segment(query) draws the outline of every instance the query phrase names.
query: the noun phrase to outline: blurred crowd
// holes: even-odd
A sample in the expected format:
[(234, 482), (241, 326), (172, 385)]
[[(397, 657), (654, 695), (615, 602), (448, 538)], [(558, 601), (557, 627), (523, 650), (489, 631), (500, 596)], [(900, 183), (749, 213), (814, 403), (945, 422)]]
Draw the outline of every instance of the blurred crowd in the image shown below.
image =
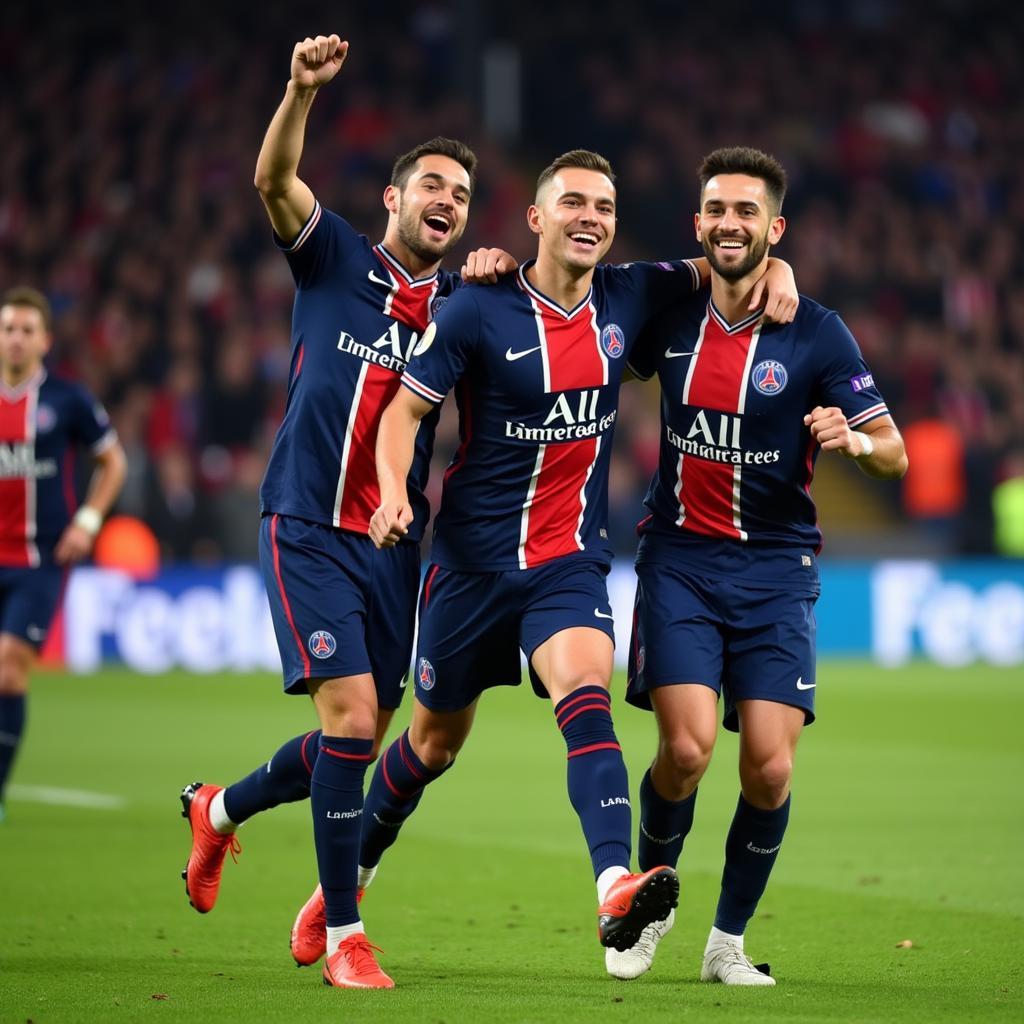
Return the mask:
[[(436, 133), (465, 138), (481, 156), (480, 180), (461, 254), (479, 244), (500, 245), (525, 258), (534, 248), (523, 219), (537, 171), (558, 152), (581, 145), (610, 156), (619, 174), (619, 237), (611, 255), (618, 260), (700, 254), (692, 235), (696, 165), (718, 144), (752, 144), (775, 153), (789, 170), (788, 231), (777, 253), (793, 263), (800, 291), (840, 311), (859, 341), (907, 441), (912, 468), (887, 513), (895, 523), (913, 523), (942, 550), (983, 553), (1000, 547), (1005, 525), (993, 520), (1000, 487), (1024, 479), (1024, 197), (1015, 186), (1024, 162), (1024, 72), (1016, 42), (1024, 36), (1021, 10), (999, 4), (807, 0), (765, 8), (737, 2), (728, 12), (667, 2), (521, 3), (493, 11), (465, 0), (394, 4), (377, 17), (310, 2), (255, 14), (237, 1), (201, 6), (190, 0), (147, 21), (134, 5), (115, 0), (98, 11), (55, 1), (44, 33), (28, 4), (6, 10), (0, 32), (0, 284), (31, 283), (46, 290), (57, 312), (54, 366), (83, 380), (108, 406), (130, 457), (130, 476), (119, 508), (151, 523), (169, 560), (254, 558), (257, 489), (285, 395), (293, 285), (251, 182), (260, 139), (287, 81), (291, 46), (305, 34), (335, 30), (353, 43), (349, 62), (315, 103), (300, 171), (322, 201), (375, 240), (384, 230), (381, 196), (395, 154)], [(611, 488), (614, 537), (625, 553), (658, 448), (656, 392), (637, 385), (625, 388)], [(444, 417), (437, 461), (451, 449), (455, 420)]]

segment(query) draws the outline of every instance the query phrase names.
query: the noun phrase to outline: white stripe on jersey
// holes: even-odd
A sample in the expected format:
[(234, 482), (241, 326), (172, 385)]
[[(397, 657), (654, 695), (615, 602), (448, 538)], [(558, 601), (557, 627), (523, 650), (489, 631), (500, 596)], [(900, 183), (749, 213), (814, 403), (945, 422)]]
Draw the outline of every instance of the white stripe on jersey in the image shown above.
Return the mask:
[(748, 538), (747, 532), (742, 528), (741, 511), (741, 494), (742, 468), (739, 464), (734, 467), (733, 492), (732, 491), (733, 514), (733, 524), (739, 534), (739, 539), (746, 542)]
[[(394, 298), (399, 292), (400, 285), (393, 272), (386, 265), (381, 268), (387, 275), (391, 285), (382, 309), (382, 312), (386, 317), (391, 315)], [(370, 273), (370, 279), (380, 281), (384, 280), (375, 278), (372, 271)], [(377, 251), (382, 251), (379, 246)]]
[(674, 489), (674, 496), (679, 510), (679, 514), (675, 521), (675, 526), (682, 526), (686, 518), (686, 510), (682, 502), (683, 467), (684, 459), (684, 454), (680, 452), (677, 460), (676, 477)]
[(529, 510), (532, 505), (538, 481), (542, 470), (546, 445), (540, 444), (538, 448), (534, 469), (530, 480), (526, 499), (524, 503), (521, 519), (520, 542), (518, 550), (519, 569), (527, 569), (527, 564), (525, 553), (525, 546), (528, 538), (529, 522)]
[(693, 375), (700, 355), (710, 314), (706, 312), (699, 329), (696, 343), (694, 347), (693, 354), (688, 367), (683, 389), (682, 402), (685, 406), (689, 404), (689, 392)]
[(282, 249), (286, 253), (292, 253), (297, 251), (306, 240), (315, 228), (321, 217), (322, 211), (319, 202), (315, 200), (314, 208), (310, 216), (305, 224), (300, 230), (299, 234), (291, 245)]
[(355, 384), (352, 402), (346, 427), (340, 465), (340, 472), (337, 485), (332, 521), (334, 526), (340, 528), (340, 519), (348, 466), (352, 437), (358, 416), (362, 392), (368, 368), (370, 364), (362, 360), (358, 378)]
[[(27, 556), (30, 567), (38, 567), (40, 563), (39, 551), (35, 541), (38, 529), (37, 518), (37, 477), (30, 473), (25, 480), (26, 494), (26, 518), (25, 531)], [(25, 416), (25, 437), (28, 451), (35, 453), (37, 408), (39, 395), (39, 385), (29, 390), (26, 395)]]
[(541, 353), (544, 385), (544, 393), (551, 393), (550, 370), (546, 333), (544, 325), (542, 309), (532, 294), (528, 290), (526, 293), (533, 309)]
[(589, 467), (579, 493), (581, 508), (574, 537), (579, 550), (585, 550), (580, 531), (583, 523), (587, 503), (585, 491), (599, 456), (601, 445), (601, 438), (599, 435), (596, 439), (594, 458)]
[(852, 428), (880, 415), (889, 414), (885, 402), (877, 403), (866, 410), (848, 419), (848, 425)]
[(738, 400), (737, 409), (737, 414), (742, 415), (745, 410), (745, 401), (748, 388), (751, 369), (753, 364), (755, 351), (757, 347), (762, 327), (760, 323), (752, 332), (751, 339), (744, 368)]
[[(749, 383), (750, 374), (763, 323), (762, 320), (753, 330), (741, 381), (737, 405), (737, 412), (741, 417), (745, 410), (745, 404)], [(741, 511), (742, 507), (741, 487), (742, 483), (742, 468), (739, 464), (734, 467), (732, 496), (733, 516), (733, 524), (739, 535), (739, 540), (748, 541), (747, 533), (743, 528)]]
[(597, 321), (597, 313), (596, 308), (591, 301), (589, 307), (591, 318), (591, 324), (595, 338), (595, 344), (598, 355), (601, 360), (603, 372), (602, 384), (608, 384), (609, 380), (608, 367), (608, 360), (602, 348), (600, 340), (601, 333)]
[(444, 401), (445, 395), (437, 392), (419, 381), (413, 377), (407, 371), (402, 374), (401, 383), (412, 391), (433, 404), (439, 404)]

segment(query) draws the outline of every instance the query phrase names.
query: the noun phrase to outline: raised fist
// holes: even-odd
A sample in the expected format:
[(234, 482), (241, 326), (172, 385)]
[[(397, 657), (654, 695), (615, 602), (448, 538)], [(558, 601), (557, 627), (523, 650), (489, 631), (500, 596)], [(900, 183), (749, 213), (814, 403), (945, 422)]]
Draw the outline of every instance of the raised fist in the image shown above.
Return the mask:
[(294, 46), (291, 64), (291, 80), (300, 88), (316, 88), (331, 81), (340, 69), (346, 58), (349, 45), (347, 41), (342, 41), (337, 34), (327, 36), (319, 35), (314, 38), (307, 37)]

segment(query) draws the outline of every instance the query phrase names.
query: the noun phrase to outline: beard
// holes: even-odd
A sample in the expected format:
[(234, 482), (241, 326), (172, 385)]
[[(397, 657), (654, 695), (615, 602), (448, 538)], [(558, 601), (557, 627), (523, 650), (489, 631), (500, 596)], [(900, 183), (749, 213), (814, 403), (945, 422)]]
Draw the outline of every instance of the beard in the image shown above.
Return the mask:
[(399, 211), (398, 236), (403, 245), (419, 259), (427, 263), (439, 261), (454, 247), (460, 236), (453, 225), (444, 241), (440, 243), (430, 243), (420, 236), (420, 219), (411, 212), (403, 209)]
[(761, 238), (750, 241), (746, 257), (737, 264), (727, 266), (722, 264), (719, 257), (719, 252), (711, 241), (705, 237), (702, 241), (702, 248), (713, 270), (726, 281), (733, 282), (739, 281), (746, 276), (761, 263), (769, 247), (769, 243), (766, 232)]

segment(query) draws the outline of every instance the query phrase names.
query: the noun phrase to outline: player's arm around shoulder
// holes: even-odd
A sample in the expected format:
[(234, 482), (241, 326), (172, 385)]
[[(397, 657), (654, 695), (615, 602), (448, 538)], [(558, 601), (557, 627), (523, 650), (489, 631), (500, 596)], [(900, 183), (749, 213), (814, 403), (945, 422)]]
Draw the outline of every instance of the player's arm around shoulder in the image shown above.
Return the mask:
[(258, 157), (254, 181), (275, 232), (282, 240), (289, 241), (297, 237), (316, 207), (312, 190), (297, 175), (307, 119), (318, 89), (333, 79), (346, 59), (349, 44), (334, 35), (308, 37), (295, 45), (292, 55), (290, 76), (284, 97), (269, 125)]
[(823, 451), (834, 451), (855, 462), (864, 473), (878, 479), (898, 479), (904, 476), (909, 465), (902, 437), (890, 415), (881, 415), (856, 429), (850, 428), (846, 415), (840, 408), (816, 406), (804, 419), (804, 423)]

